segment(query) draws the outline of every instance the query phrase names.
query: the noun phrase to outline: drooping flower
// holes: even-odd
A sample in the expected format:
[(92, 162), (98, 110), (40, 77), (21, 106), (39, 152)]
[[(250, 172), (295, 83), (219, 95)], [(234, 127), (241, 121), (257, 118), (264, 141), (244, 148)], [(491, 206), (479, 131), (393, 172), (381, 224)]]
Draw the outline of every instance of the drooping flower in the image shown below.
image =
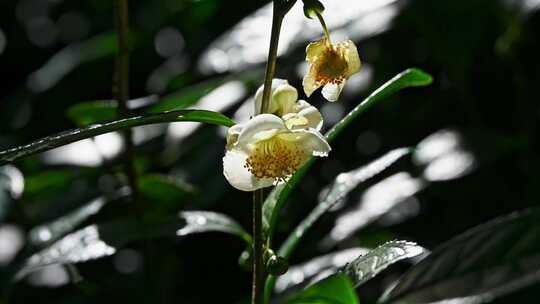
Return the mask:
[[(315, 128), (318, 132), (322, 128), (323, 122), (323, 117), (316, 107), (303, 100), (298, 100), (298, 93), (296, 89), (287, 82), (289, 81), (282, 79), (272, 79), (271, 94), (268, 109), (268, 113), (276, 115), (284, 119), (287, 127), (291, 129), (306, 128)], [(260, 113), (263, 96), (263, 85), (257, 91), (255, 95), (255, 113)]]
[(357, 49), (354, 43), (350, 40), (340, 42), (334, 45), (329, 39), (329, 35), (328, 34), (320, 40), (309, 44), (306, 49), (306, 59), (310, 65), (309, 70), (303, 80), (304, 93), (309, 97), (314, 91), (323, 85), (322, 94), (328, 101), (337, 101), (347, 79), (352, 75), (359, 71), (361, 63)]
[(313, 128), (288, 128), (284, 120), (274, 114), (262, 114), (256, 116), (244, 124), (238, 124), (230, 128), (227, 135), (227, 142), (226, 153), (223, 159), (224, 175), (232, 186), (243, 191), (250, 191), (274, 185), (280, 181), (284, 181), (300, 168), (311, 156), (327, 156), (331, 149), (323, 135)]

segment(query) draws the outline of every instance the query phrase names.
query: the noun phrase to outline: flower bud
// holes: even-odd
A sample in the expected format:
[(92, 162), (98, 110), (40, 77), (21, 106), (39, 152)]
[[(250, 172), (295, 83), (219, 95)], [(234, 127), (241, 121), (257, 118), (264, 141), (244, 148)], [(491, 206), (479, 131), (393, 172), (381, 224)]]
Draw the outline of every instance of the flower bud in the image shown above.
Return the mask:
[(305, 16), (311, 20), (314, 16), (315, 18), (317, 14), (322, 14), (324, 10), (324, 6), (320, 1), (316, 0), (303, 0), (304, 5), (303, 7)]
[(285, 258), (275, 255), (271, 255), (266, 262), (266, 268), (269, 274), (273, 275), (278, 276), (285, 274), (287, 272), (289, 265), (288, 266), (288, 262)]

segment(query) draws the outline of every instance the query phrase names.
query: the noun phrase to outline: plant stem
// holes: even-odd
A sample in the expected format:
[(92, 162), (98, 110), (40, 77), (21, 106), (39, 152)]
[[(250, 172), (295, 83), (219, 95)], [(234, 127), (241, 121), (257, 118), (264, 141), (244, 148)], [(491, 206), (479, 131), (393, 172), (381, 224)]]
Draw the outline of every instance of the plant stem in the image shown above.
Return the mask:
[[(253, 269), (252, 292), (252, 304), (263, 304), (264, 286), (266, 278), (266, 272), (264, 268), (263, 253), (264, 255), (262, 224), (262, 209), (264, 201), (264, 189), (259, 189), (254, 192), (253, 197)], [(275, 72), (277, 58), (277, 54), (280, 32), (283, 18), (286, 12), (275, 0), (273, 6), (273, 15), (269, 51), (265, 74), (262, 102), (260, 112), (254, 114), (268, 113), (272, 83)]]
[(257, 114), (269, 112), (268, 111), (272, 82), (273, 77), (274, 77), (277, 58), (278, 45), (283, 15), (279, 9), (278, 10), (277, 5), (274, 1), (273, 12), (273, 16), (271, 34), (271, 38), (268, 57), (265, 74), (263, 94), (262, 105), (259, 113), (255, 113)]
[[(130, 111), (128, 107), (129, 93), (129, 44), (128, 39), (129, 31), (128, 0), (115, 0), (116, 15), (115, 22), (117, 30), (117, 34), (118, 52), (115, 64), (115, 71), (113, 89), (113, 94), (118, 102), (118, 116), (123, 118), (128, 116)], [(131, 192), (132, 201), (136, 204), (137, 214), (141, 215), (142, 210), (138, 204), (138, 193), (137, 176), (134, 162), (135, 156), (132, 129), (126, 129), (123, 133), (123, 137), (126, 148), (126, 159), (125, 168)]]
[(264, 290), (263, 289), (266, 280), (263, 257), (263, 246), (262, 223), (262, 206), (264, 202), (264, 191), (261, 188), (253, 193), (253, 273), (252, 296), (252, 304), (262, 304)]
[(328, 43), (331, 44), (331, 40), (329, 32), (326, 24), (323, 17), (322, 16), (319, 12), (316, 12), (316, 15), (319, 21), (320, 22), (324, 32), (326, 38)]

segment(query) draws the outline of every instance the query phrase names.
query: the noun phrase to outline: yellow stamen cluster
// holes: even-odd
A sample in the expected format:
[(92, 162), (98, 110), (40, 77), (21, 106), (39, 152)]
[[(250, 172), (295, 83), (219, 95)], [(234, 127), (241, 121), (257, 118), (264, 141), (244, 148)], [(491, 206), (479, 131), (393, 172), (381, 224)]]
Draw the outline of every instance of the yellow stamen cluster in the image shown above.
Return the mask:
[(308, 156), (306, 152), (298, 146), (292, 143), (276, 138), (271, 139), (259, 142), (249, 157), (248, 157), (244, 166), (246, 168), (257, 178), (272, 178), (278, 180), (283, 179), (293, 174), (306, 160)]
[(316, 82), (322, 85), (330, 83), (337, 84), (342, 83), (345, 79), (346, 74), (348, 67), (348, 65), (344, 58), (334, 49), (330, 47), (326, 49), (321, 57), (324, 58), (315, 64), (314, 69), (315, 67)]

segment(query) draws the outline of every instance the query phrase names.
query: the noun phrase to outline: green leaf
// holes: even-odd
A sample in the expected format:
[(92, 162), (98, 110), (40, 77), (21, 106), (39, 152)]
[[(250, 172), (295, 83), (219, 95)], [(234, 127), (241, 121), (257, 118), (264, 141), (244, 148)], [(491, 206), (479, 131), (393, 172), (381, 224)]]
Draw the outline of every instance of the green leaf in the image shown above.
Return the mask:
[(319, 275), (322, 273), (336, 273), (348, 263), (356, 258), (369, 252), (368, 248), (355, 247), (319, 256), (297, 265), (290, 266), (286, 273), (278, 277), (274, 289), (273, 285), (264, 288), (271, 288), (278, 294), (285, 294), (292, 290), (299, 288), (301, 286), (309, 285), (320, 279)]
[[(333, 272), (340, 271), (348, 276), (353, 287), (357, 287), (369, 280), (385, 269), (389, 266), (401, 260), (418, 256), (425, 252), (424, 248), (411, 242), (401, 241), (390, 241), (372, 250), (368, 250), (363, 248), (356, 248), (334, 253), (316, 258), (300, 266), (291, 267), (288, 273), (279, 278), (282, 290), (292, 286), (291, 282), (298, 284), (296, 277), (302, 277), (306, 280), (310, 279), (322, 272)], [(269, 297), (270, 293), (274, 288), (276, 277), (270, 277), (267, 281), (265, 290), (268, 293), (264, 296)], [(357, 253), (357, 257), (350, 256)]]
[[(414, 69), (408, 69), (391, 79), (376, 90), (352, 110), (325, 135), (328, 141), (331, 142), (336, 139), (342, 131), (360, 115), (372, 106), (387, 97), (405, 88), (423, 86), (429, 85), (432, 81), (432, 77), (421, 70), (413, 68)], [(286, 186), (282, 184), (275, 187), (264, 202), (263, 209), (263, 228), (271, 243), (276, 222), (281, 209), (289, 195), (315, 161), (313, 157), (290, 178)]]
[(382, 172), (391, 165), (404, 156), (410, 153), (412, 149), (406, 148), (400, 148), (392, 151), (372, 162), (355, 170), (339, 174), (324, 196), (313, 210), (296, 228), (288, 237), (279, 250), (279, 255), (285, 258), (289, 258), (305, 234), (319, 218), (344, 198), (348, 193), (356, 188), (360, 184), (372, 178)]
[(118, 51), (115, 33), (110, 32), (98, 35), (82, 42), (69, 45), (55, 54), (41, 67), (29, 76), (28, 81), (35, 91), (42, 92), (48, 90), (54, 86), (67, 75), (83, 63), (89, 62), (100, 59), (114, 56)]
[(225, 78), (218, 78), (203, 82), (199, 84), (184, 88), (175, 93), (173, 93), (162, 98), (159, 102), (154, 105), (149, 107), (145, 112), (150, 113), (158, 113), (166, 111), (181, 110), (196, 104), (200, 99), (225, 82)]
[(192, 186), (182, 182), (169, 176), (154, 174), (147, 174), (139, 177), (138, 180), (139, 189), (144, 198), (149, 202), (153, 204), (157, 202), (166, 204), (167, 205), (177, 206), (181, 202), (192, 195), (194, 190)]
[(50, 170), (46, 171), (43, 171), (36, 174), (27, 176), (25, 182), (24, 198), (31, 200), (37, 197), (43, 197), (55, 194), (59, 192), (64, 192), (68, 190), (74, 177), (73, 171), (68, 170)]
[(390, 241), (370, 251), (366, 254), (362, 255), (351, 262), (344, 268), (343, 272), (348, 275), (354, 287), (357, 287), (369, 280), (385, 269), (389, 266), (401, 260), (418, 256), (425, 253), (425, 249), (412, 242), (402, 241)]
[(211, 124), (222, 125), (229, 127), (234, 125), (234, 121), (220, 113), (201, 110), (182, 110), (163, 113), (147, 115), (134, 116), (118, 120), (100, 123), (95, 124), (63, 132), (37, 140), (29, 144), (6, 150), (0, 152), (0, 165), (15, 161), (21, 158), (45, 151), (80, 140), (115, 131), (127, 128), (144, 125), (171, 122), (178, 122), (185, 121), (202, 122)]
[(42, 267), (53, 264), (74, 264), (102, 258), (112, 255), (121, 248), (131, 242), (147, 238), (170, 237), (179, 237), (206, 232), (223, 232), (238, 236), (250, 245), (251, 237), (237, 223), (228, 216), (214, 212), (196, 211), (181, 212), (178, 216), (172, 216), (156, 218), (146, 218), (143, 222), (131, 217), (101, 224), (91, 225), (66, 235), (46, 248), (28, 257), (21, 265), (17, 265), (14, 272), (17, 279), (21, 279), (28, 274)]
[(325, 135), (328, 140), (332, 141), (350, 124), (360, 115), (377, 103), (403, 89), (410, 87), (420, 87), (430, 85), (432, 82), (432, 77), (424, 71), (414, 68), (412, 68), (400, 73), (388, 81), (372, 93), (351, 111), (341, 120)]
[(117, 103), (109, 100), (110, 101), (94, 101), (84, 102), (78, 103), (72, 106), (67, 110), (67, 114), (68, 118), (74, 122), (79, 126), (83, 126), (99, 122), (100, 121), (106, 121), (113, 120), (117, 115)]
[(403, 276), (399, 280), (395, 286), (386, 292), (381, 301), (391, 303), (431, 303), (446, 300), (466, 298), (467, 303), (478, 303), (487, 302), (504, 295), (530, 285), (539, 281), (540, 265), (540, 208), (534, 208), (496, 219), (468, 231), (454, 238), (435, 249), (431, 254), (413, 267)]
[[(150, 113), (154, 114), (169, 111), (185, 109), (197, 103), (200, 99), (225, 82), (224, 78), (214, 79), (179, 90), (179, 91), (163, 97), (158, 102), (148, 106), (144, 106), (140, 109), (139, 113)], [(76, 123), (79, 127), (103, 121), (114, 120), (117, 116), (117, 110), (118, 106), (116, 101), (112, 100), (100, 100), (96, 101), (89, 101), (77, 103), (69, 108), (66, 113), (69, 119)]]
[(103, 196), (97, 198), (72, 211), (65, 215), (60, 217), (55, 220), (48, 223), (37, 226), (31, 229), (29, 233), (29, 240), (31, 245), (36, 246), (43, 246), (59, 239), (59, 238), (72, 231), (83, 222), (93, 215), (97, 214), (105, 205), (109, 201), (117, 199), (126, 195), (125, 191), (120, 191), (113, 196), (108, 198)]
[(346, 275), (339, 273), (327, 278), (311, 286), (289, 299), (286, 303), (289, 304), (358, 304), (359, 301), (355, 291), (350, 281)]
[(208, 232), (222, 232), (235, 235), (245, 240), (249, 246), (251, 243), (251, 236), (235, 221), (231, 218), (223, 214), (207, 211), (186, 211), (180, 213), (180, 217), (186, 221), (186, 226), (176, 232), (178, 236), (182, 236), (199, 233)]

